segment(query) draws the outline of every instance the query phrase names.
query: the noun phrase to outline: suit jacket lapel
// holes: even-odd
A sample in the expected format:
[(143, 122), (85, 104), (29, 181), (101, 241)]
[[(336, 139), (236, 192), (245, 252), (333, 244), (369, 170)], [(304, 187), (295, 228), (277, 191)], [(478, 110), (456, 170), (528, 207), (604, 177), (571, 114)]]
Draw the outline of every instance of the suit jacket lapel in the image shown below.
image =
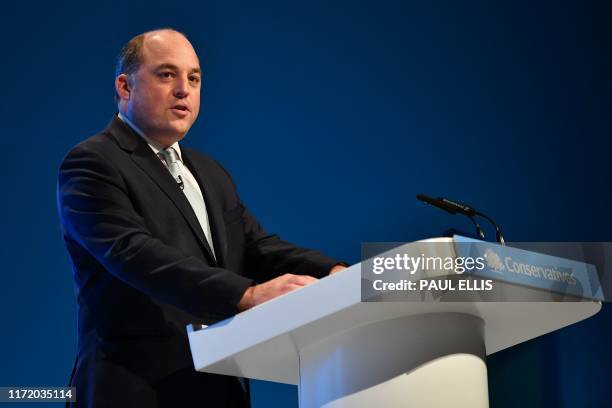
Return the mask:
[(211, 173), (200, 162), (193, 160), (189, 149), (181, 148), (182, 156), (186, 166), (189, 168), (199, 184), (203, 194), (207, 211), (217, 258), (217, 262), (220, 266), (224, 266), (227, 252), (227, 243), (225, 225), (223, 217), (223, 210), (218, 201), (214, 199), (219, 195), (214, 191), (214, 187), (206, 175)]
[(204, 233), (198, 220), (188, 200), (161, 160), (157, 157), (145, 141), (125, 123), (115, 116), (107, 128), (107, 129), (115, 138), (121, 147), (131, 153), (131, 157), (136, 164), (153, 180), (175, 205), (180, 212), (187, 221), (194, 234), (196, 235), (203, 246), (211, 264), (216, 264), (215, 259), (205, 237)]

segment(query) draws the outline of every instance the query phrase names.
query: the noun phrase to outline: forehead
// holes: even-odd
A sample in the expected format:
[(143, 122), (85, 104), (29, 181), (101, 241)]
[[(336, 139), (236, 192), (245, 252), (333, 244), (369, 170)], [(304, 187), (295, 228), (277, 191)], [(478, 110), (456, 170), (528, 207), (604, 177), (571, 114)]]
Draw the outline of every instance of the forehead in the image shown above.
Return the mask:
[(190, 42), (182, 35), (178, 33), (170, 31), (165, 31), (161, 32), (157, 32), (147, 35), (144, 39), (142, 51), (143, 65), (152, 66), (156, 66), (162, 64), (171, 64), (183, 69), (190, 70), (195, 68), (199, 68), (199, 61), (197, 55)]

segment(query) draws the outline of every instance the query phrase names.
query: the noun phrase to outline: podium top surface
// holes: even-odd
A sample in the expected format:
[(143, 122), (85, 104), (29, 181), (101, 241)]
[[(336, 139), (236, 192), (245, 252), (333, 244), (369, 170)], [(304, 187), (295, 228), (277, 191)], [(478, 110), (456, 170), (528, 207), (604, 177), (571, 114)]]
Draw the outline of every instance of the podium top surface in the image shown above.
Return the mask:
[[(190, 329), (188, 335), (196, 370), (292, 384), (297, 384), (299, 369), (299, 350), (308, 345), (336, 333), (369, 323), (413, 315), (422, 315), (432, 313), (463, 313), (476, 316), (484, 320), (484, 337), (487, 355), (493, 353), (583, 320), (597, 313), (602, 305), (597, 301), (549, 302), (361, 302), (361, 269), (359, 263), (340, 272), (322, 279), (315, 283), (264, 303), (230, 318), (199, 330)], [(452, 244), (452, 238), (441, 238), (429, 241)]]

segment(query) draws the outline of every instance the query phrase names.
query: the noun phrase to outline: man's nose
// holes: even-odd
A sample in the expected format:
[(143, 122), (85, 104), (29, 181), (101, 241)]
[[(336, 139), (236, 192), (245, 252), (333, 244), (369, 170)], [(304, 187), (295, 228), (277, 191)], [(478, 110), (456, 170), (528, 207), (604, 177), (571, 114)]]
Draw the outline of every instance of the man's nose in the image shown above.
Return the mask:
[(185, 98), (189, 93), (189, 82), (188, 78), (185, 78), (177, 77), (175, 84), (174, 95), (177, 98)]

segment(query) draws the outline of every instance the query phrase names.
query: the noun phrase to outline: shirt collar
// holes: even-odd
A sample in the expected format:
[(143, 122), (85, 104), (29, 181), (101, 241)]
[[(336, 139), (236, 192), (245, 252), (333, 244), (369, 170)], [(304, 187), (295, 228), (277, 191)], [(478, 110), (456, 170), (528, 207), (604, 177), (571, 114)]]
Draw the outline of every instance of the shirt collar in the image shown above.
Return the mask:
[[(126, 117), (120, 112), (118, 112), (118, 117), (144, 139), (156, 155), (158, 155), (159, 151), (164, 149), (165, 147), (154, 140), (149, 138), (136, 126)], [(183, 161), (182, 160), (182, 154), (178, 142), (175, 142), (171, 147), (177, 152), (179, 160)]]

